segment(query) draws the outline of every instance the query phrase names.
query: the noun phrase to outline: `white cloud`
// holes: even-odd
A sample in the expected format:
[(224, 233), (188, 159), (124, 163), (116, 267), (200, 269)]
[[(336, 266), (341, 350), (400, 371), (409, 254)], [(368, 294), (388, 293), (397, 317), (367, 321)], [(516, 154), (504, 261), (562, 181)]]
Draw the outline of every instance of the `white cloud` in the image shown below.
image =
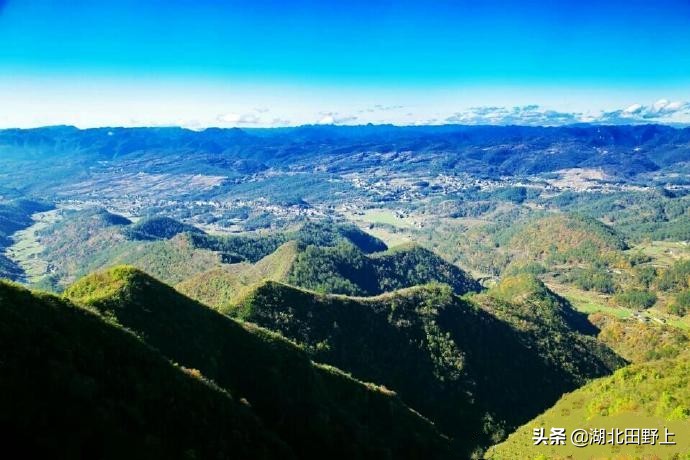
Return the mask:
[(631, 114), (639, 113), (644, 107), (640, 104), (632, 104), (623, 111), (624, 113)]
[(690, 124), (690, 103), (686, 102), (661, 99), (650, 105), (632, 104), (622, 109), (607, 111), (583, 113), (579, 112), (570, 112), (548, 109), (538, 105), (529, 105), (509, 107), (495, 106), (486, 106), (472, 107), (466, 110), (457, 112), (445, 118), (445, 123), (452, 123), (474, 125), (516, 125), (539, 126), (557, 126), (580, 123), (621, 124), (664, 123)]
[(335, 122), (335, 118), (331, 115), (324, 115), (318, 122), (318, 124), (334, 124)]
[(351, 124), (357, 121), (358, 117), (350, 115), (343, 115), (336, 112), (322, 112), (319, 114), (320, 118), (317, 122), (317, 124), (327, 125), (336, 124), (336, 125), (343, 124)]
[(218, 116), (218, 121), (227, 124), (256, 124), (260, 123), (260, 118), (257, 114), (253, 113), (237, 114), (239, 113), (228, 113)]
[(615, 110), (601, 113), (597, 121), (601, 123), (621, 124), (638, 123), (682, 123), (686, 124), (690, 122), (690, 103), (681, 101), (670, 101), (666, 99), (661, 99), (648, 106), (638, 104), (634, 104), (623, 110)]
[(544, 108), (538, 105), (530, 105), (510, 107), (489, 106), (485, 107), (472, 107), (467, 110), (455, 113), (445, 119), (445, 122), (452, 123), (478, 125), (482, 124), (495, 125), (518, 125), (541, 126), (551, 126), (577, 123), (582, 121), (582, 114), (578, 113), (561, 112)]

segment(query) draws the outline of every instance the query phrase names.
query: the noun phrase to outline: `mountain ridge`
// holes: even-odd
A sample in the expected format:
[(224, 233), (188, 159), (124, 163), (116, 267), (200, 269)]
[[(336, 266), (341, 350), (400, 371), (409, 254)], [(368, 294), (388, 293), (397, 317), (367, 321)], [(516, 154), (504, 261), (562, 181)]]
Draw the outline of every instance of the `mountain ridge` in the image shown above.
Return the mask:
[[(429, 422), (413, 412), (392, 393), (372, 384), (365, 384), (334, 368), (314, 365), (298, 346), (274, 333), (256, 326), (237, 322), (184, 296), (133, 267), (121, 266), (93, 274), (80, 280), (65, 291), (66, 298), (94, 309), (134, 332), (171, 359), (199, 371), (220, 386), (247, 400), (269, 429), (277, 433), (295, 452), (298, 457), (309, 458), (326, 454), (335, 458), (377, 458), (381, 455), (392, 455), (399, 458), (414, 458), (420, 455), (442, 456), (447, 450), (446, 441)], [(386, 421), (396, 419), (393, 429)]]
[[(371, 297), (353, 297), (315, 292), (274, 281), (264, 281), (229, 313), (276, 331), (302, 345), (316, 361), (329, 363), (365, 380), (377, 381), (394, 390), (413, 407), (429, 417), (467, 450), (468, 437), (474, 440), (473, 448), (491, 445), (491, 437), (500, 438), (502, 430), (514, 427), (515, 421), (546, 408), (559, 397), (564, 388), (574, 389), (592, 376), (605, 375), (625, 362), (609, 350), (573, 328), (569, 322), (535, 322), (510, 313), (511, 305), (505, 303), (506, 313), (496, 314), (494, 308), (487, 308), (483, 297), (462, 299), (454, 295), (449, 287), (438, 283), (407, 288)], [(507, 378), (514, 383), (514, 390), (507, 392), (503, 385)], [(473, 453), (470, 449), (463, 452), (467, 457)], [(531, 325), (526, 330), (521, 325), (525, 322)]]

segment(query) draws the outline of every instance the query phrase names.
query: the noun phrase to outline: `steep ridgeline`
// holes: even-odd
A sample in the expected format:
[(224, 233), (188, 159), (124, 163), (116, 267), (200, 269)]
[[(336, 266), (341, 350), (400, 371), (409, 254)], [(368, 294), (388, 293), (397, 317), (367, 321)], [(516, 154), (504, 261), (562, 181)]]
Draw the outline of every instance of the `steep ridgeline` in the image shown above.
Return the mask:
[(176, 366), (130, 332), (92, 312), (50, 295), (32, 293), (20, 287), (0, 281), (0, 427), (5, 452), (21, 452), (23, 458), (158, 459), (184, 459), (203, 458), (230, 459), (274, 459), (295, 458), (294, 454), (278, 437), (263, 426), (250, 407), (201, 377), (198, 372)]
[(32, 216), (34, 213), (52, 210), (52, 206), (42, 203), (29, 200), (19, 199), (4, 202), (0, 202), (0, 278), (5, 278), (16, 280), (22, 277), (23, 272), (21, 267), (5, 255), (5, 249), (12, 244), (11, 235), (18, 231), (28, 227), (33, 223)]
[[(690, 440), (687, 435), (690, 425), (690, 355), (687, 351), (677, 357), (670, 359), (661, 359), (628, 366), (617, 371), (611, 376), (596, 380), (573, 392), (564, 396), (549, 410), (522, 426), (504, 442), (490, 449), (487, 458), (495, 460), (504, 460), (582, 458), (662, 458), (666, 459), (685, 458), (690, 450)], [(620, 441), (614, 445), (606, 443), (602, 445), (595, 443), (582, 448), (575, 447), (568, 441), (565, 446), (534, 445), (533, 430), (543, 428), (547, 437), (551, 427), (565, 428), (568, 438), (575, 429), (612, 431), (630, 429), (655, 429), (657, 436), (653, 444), (648, 440), (642, 447), (635, 442), (634, 431), (627, 445)], [(676, 435), (669, 438), (676, 445), (659, 445), (667, 440), (665, 430)], [(607, 441), (612, 436), (607, 434)], [(641, 434), (638, 442), (642, 442)]]
[(408, 245), (368, 255), (349, 242), (341, 242), (332, 247), (314, 246), (292, 241), (281, 246), (273, 253), (254, 264), (236, 264), (208, 271), (195, 276), (177, 285), (177, 289), (185, 294), (222, 312), (227, 312), (253, 288), (266, 280), (276, 281), (324, 293), (369, 296), (432, 282), (441, 282), (451, 286), (456, 295), (479, 290), (480, 286), (464, 272), (430, 251), (416, 245)]
[(461, 270), (430, 251), (419, 246), (407, 245), (384, 252), (366, 256), (351, 245), (340, 245), (332, 248), (309, 246), (299, 254), (287, 279), (287, 283), (319, 292), (362, 296), (375, 295), (394, 290), (432, 282), (440, 282), (450, 285), (456, 294), (463, 294), (470, 291), (477, 291), (481, 288), (478, 283)]
[(300, 244), (295, 241), (291, 241), (282, 245), (272, 253), (253, 264), (245, 262), (228, 265), (202, 272), (183, 281), (175, 286), (178, 291), (189, 297), (214, 308), (222, 313), (226, 313), (232, 309), (236, 303), (262, 282), (267, 280), (284, 282), (288, 277), (300, 252)]
[(303, 245), (311, 245), (323, 247), (333, 247), (345, 243), (351, 244), (361, 251), (368, 254), (386, 250), (387, 246), (380, 240), (368, 234), (352, 224), (343, 224), (330, 221), (314, 221), (302, 225), (298, 230), (292, 231), (278, 232), (270, 234), (220, 236), (216, 235), (192, 235), (191, 240), (196, 248), (206, 249), (221, 253), (225, 262), (230, 263), (245, 261), (250, 262), (256, 262), (274, 252), (279, 246), (288, 241), (296, 241)]
[(199, 371), (235, 397), (245, 399), (267, 429), (273, 431), (291, 450), (297, 458), (379, 459), (384, 458), (440, 458), (448, 454), (448, 443), (432, 424), (407, 407), (391, 391), (358, 381), (332, 367), (313, 364), (306, 353), (292, 343), (268, 331), (230, 319), (184, 296), (145, 274), (130, 267), (118, 267), (83, 278), (65, 292), (67, 298), (97, 311), (114, 322), (132, 331), (171, 360)]
[[(608, 374), (624, 363), (614, 353), (578, 331), (585, 328), (570, 316), (574, 314), (567, 305), (553, 304), (536, 294), (523, 297), (519, 304), (513, 305), (486, 295), (478, 297), (476, 301), (463, 299), (453, 294), (451, 287), (439, 284), (420, 286), (374, 297), (360, 298), (319, 294), (275, 282), (266, 282), (249, 295), (231, 314), (276, 331), (304, 346), (314, 360), (330, 364), (352, 373), (354, 377), (381, 383), (397, 392), (406, 403), (435, 422), (440, 429), (453, 437), (455, 446), (465, 457), (494, 443), (517, 426), (549, 407), (565, 392), (577, 388), (589, 378)], [(531, 317), (520, 314), (527, 309), (544, 309), (544, 313)]]

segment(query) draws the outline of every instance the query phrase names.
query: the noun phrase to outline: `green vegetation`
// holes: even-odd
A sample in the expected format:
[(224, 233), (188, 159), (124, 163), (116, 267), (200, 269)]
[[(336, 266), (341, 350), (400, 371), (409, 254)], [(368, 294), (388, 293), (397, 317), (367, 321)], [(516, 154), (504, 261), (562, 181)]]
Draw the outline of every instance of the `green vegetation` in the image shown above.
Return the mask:
[(527, 198), (528, 193), (526, 187), (504, 187), (506, 188), (501, 188), (493, 192), (492, 197), (495, 199), (505, 201), (510, 201), (516, 203), (520, 203), (524, 202)]
[(686, 331), (666, 324), (659, 324), (655, 322), (636, 318), (623, 319), (602, 313), (596, 313), (589, 316), (589, 320), (600, 330), (596, 338), (606, 344), (618, 354), (630, 362), (637, 363), (663, 358), (674, 358), (686, 350), (690, 344), (690, 337)]
[(169, 239), (181, 233), (189, 232), (190, 233), (204, 233), (196, 227), (190, 225), (184, 224), (168, 217), (147, 217), (139, 220), (135, 223), (123, 229), (123, 232), (128, 239), (137, 240), (154, 240)]
[(351, 224), (336, 224), (332, 222), (308, 222), (295, 231), (288, 231), (269, 234), (220, 236), (216, 235), (191, 235), (191, 240), (194, 247), (208, 249), (222, 254), (224, 263), (234, 263), (242, 261), (255, 262), (272, 253), (281, 245), (288, 241), (294, 240), (304, 245), (311, 245), (329, 247), (348, 242), (367, 254), (387, 249), (386, 244)]
[(7, 451), (22, 452), (23, 456), (36, 458), (179, 459), (204, 458), (232, 459), (241, 458), (293, 458), (293, 453), (273, 434), (263, 427), (251, 408), (199, 375), (197, 371), (176, 366), (132, 334), (93, 313), (51, 295), (33, 294), (26, 290), (0, 281), (0, 360), (2, 367), (0, 378), (0, 425), (3, 431), (3, 448)]
[[(690, 357), (685, 352), (674, 359), (661, 359), (640, 364), (635, 364), (618, 370), (611, 376), (596, 380), (565, 396), (552, 408), (521, 427), (504, 442), (491, 449), (486, 458), (497, 460), (550, 459), (575, 458), (608, 458), (612, 459), (643, 458), (684, 458), (690, 448), (690, 440), (684, 435), (690, 427), (690, 387), (687, 382), (690, 378)], [(598, 429), (651, 428), (659, 430), (660, 438), (655, 445), (645, 445), (642, 451), (638, 445), (594, 445), (581, 448), (574, 447), (569, 441), (566, 446), (535, 446), (532, 437), (534, 428), (545, 428), (547, 435), (551, 427), (563, 427), (569, 433), (578, 428), (588, 430), (592, 428)], [(664, 427), (676, 435), (671, 439), (676, 445), (658, 445), (665, 439)]]
[(272, 235), (237, 235), (227, 236), (196, 234), (190, 234), (190, 241), (194, 248), (205, 249), (219, 253), (224, 263), (235, 263), (244, 261), (255, 262), (272, 253), (281, 245), (287, 241), (284, 235), (280, 234)]
[(124, 263), (138, 267), (169, 283), (175, 283), (220, 264), (221, 260), (219, 255), (210, 251), (194, 248), (190, 241), (190, 233), (180, 234), (168, 240), (146, 241), (133, 241), (126, 239), (123, 233), (129, 227), (128, 220), (101, 209), (89, 209), (81, 211), (67, 211), (60, 220), (39, 232), (42, 248), (41, 257), (45, 259), (50, 268), (49, 273), (45, 280), (46, 287), (52, 290), (61, 290), (79, 277), (108, 266)]
[(621, 251), (627, 248), (624, 239), (609, 227), (594, 219), (575, 215), (553, 215), (535, 221), (527, 225), (510, 240), (510, 248), (521, 256), (536, 260), (543, 260), (550, 264), (567, 263), (594, 262), (610, 256), (617, 251)]
[(614, 278), (610, 272), (605, 268), (602, 267), (598, 268), (577, 268), (566, 274), (564, 278), (565, 280), (586, 291), (594, 291), (606, 294), (611, 294), (615, 292), (616, 288)]
[(678, 196), (653, 190), (627, 191), (615, 193), (594, 193), (568, 194), (568, 199), (556, 202), (557, 197), (549, 202), (562, 210), (579, 213), (610, 222), (617, 230), (628, 238), (636, 241), (653, 240), (686, 241), (690, 240), (690, 195)]
[(441, 282), (450, 285), (456, 293), (461, 294), (479, 289), (479, 285), (462, 271), (433, 253), (419, 246), (407, 245), (368, 257), (351, 244), (341, 244), (335, 247), (329, 248), (309, 246), (298, 255), (287, 279), (287, 283), (320, 292), (353, 295), (375, 295), (402, 288), (433, 282)]
[(225, 313), (251, 290), (265, 280), (284, 281), (288, 276), (299, 253), (298, 243), (293, 241), (284, 244), (273, 253), (263, 258), (255, 264), (242, 263), (224, 266), (203, 272), (189, 278), (176, 285), (178, 291), (198, 301)]
[(676, 294), (673, 301), (668, 308), (670, 312), (678, 316), (684, 316), (690, 312), (690, 290), (685, 290)]
[(305, 245), (310, 245), (324, 247), (332, 247), (345, 242), (352, 244), (358, 249), (363, 252), (369, 254), (386, 250), (387, 246), (383, 242), (363, 231), (353, 224), (338, 224), (328, 221), (313, 221), (304, 225), (293, 235), (288, 235), (289, 239), (293, 239)]
[(631, 289), (620, 293), (615, 296), (615, 300), (621, 305), (627, 308), (636, 309), (644, 309), (652, 307), (657, 302), (657, 296), (653, 293), (648, 291), (635, 289)]
[(369, 296), (431, 282), (442, 282), (450, 285), (457, 294), (479, 290), (479, 285), (462, 271), (431, 252), (418, 246), (408, 245), (368, 256), (348, 242), (342, 242), (334, 247), (305, 246), (301, 243), (293, 241), (283, 245), (273, 253), (254, 264), (242, 263), (225, 266), (198, 274), (176, 285), (179, 291), (222, 312), (227, 312), (253, 288), (267, 280), (278, 281), (324, 293)]
[(33, 224), (32, 216), (34, 213), (47, 211), (53, 208), (45, 203), (22, 199), (4, 202), (0, 202), (0, 278), (5, 278), (16, 280), (23, 276), (23, 270), (15, 261), (11, 259), (5, 254), (5, 250), (13, 243), (11, 236), (16, 232), (28, 227)]
[(92, 270), (117, 264), (129, 264), (147, 272), (167, 283), (174, 284), (211, 268), (221, 266), (221, 259), (218, 254), (211, 251), (194, 248), (190, 241), (190, 234), (180, 234), (167, 241), (156, 241), (145, 244), (126, 244), (117, 252), (111, 252), (104, 254), (102, 259), (97, 259), (97, 264), (91, 265)]
[(131, 267), (117, 267), (80, 279), (64, 293), (67, 298), (94, 310), (135, 333), (170, 359), (186, 367), (195, 369), (238, 398), (244, 398), (266, 427), (277, 434), (292, 450), (298, 458), (439, 458), (448, 448), (445, 440), (430, 423), (408, 408), (391, 392), (371, 384), (364, 384), (331, 367), (313, 364), (300, 348), (275, 334), (248, 324), (239, 323), (179, 294), (171, 288)]
[[(544, 356), (556, 367), (564, 367), (575, 376), (587, 374), (589, 369), (599, 366), (598, 362), (604, 363), (604, 367), (615, 368), (624, 363), (593, 337), (597, 331), (584, 314), (574, 310), (569, 302), (546, 287), (540, 280), (528, 274), (521, 274), (516, 276), (503, 278), (498, 285), (492, 288), (485, 294), (477, 296), (476, 300), (483, 308), (499, 318), (513, 325), (525, 334), (528, 339), (526, 343), (537, 344), (545, 350)], [(568, 355), (578, 353), (582, 353), (576, 360)], [(580, 384), (586, 380), (579, 379)]]
[(675, 292), (686, 289), (690, 287), (690, 260), (676, 261), (671, 267), (661, 271), (655, 281), (658, 289), (668, 292)]
[[(381, 383), (397, 392), (404, 401), (436, 423), (440, 429), (453, 437), (464, 458), (500, 439), (505, 433), (547, 407), (564, 392), (575, 388), (591, 377), (604, 375), (622, 364), (621, 360), (592, 338), (583, 335), (588, 324), (562, 304), (552, 305), (549, 300), (537, 307), (532, 297), (524, 299), (524, 306), (518, 306), (484, 296), (477, 302), (464, 300), (454, 295), (450, 286), (435, 284), (401, 290), (375, 297), (357, 298), (319, 294), (268, 281), (250, 294), (231, 314), (276, 331), (304, 346), (314, 360), (328, 363), (352, 373), (356, 377)], [(545, 313), (537, 317), (526, 312), (540, 308)], [(539, 283), (541, 293), (556, 298)], [(510, 392), (504, 385), (511, 381)]]
[[(0, 418), (4, 432), (23, 447), (34, 446), (46, 457), (181, 458), (474, 458), (556, 402), (539, 424), (671, 427), (685, 443), (677, 451), (686, 455), (690, 446), (680, 434), (688, 429), (687, 361), (690, 324), (690, 168), (687, 163), (688, 130), (651, 126), (591, 128), (316, 126), (277, 130), (246, 129), (190, 131), (178, 128), (82, 130), (68, 127), (0, 131), (0, 275), (66, 294), (64, 300), (0, 284)], [(491, 455), (495, 458), (575, 457), (667, 457), (677, 452), (534, 450), (527, 424)], [(54, 200), (59, 207), (43, 218), (47, 205), (19, 199), (23, 193)], [(140, 217), (134, 222), (93, 205)], [(632, 362), (612, 377), (590, 382)]]

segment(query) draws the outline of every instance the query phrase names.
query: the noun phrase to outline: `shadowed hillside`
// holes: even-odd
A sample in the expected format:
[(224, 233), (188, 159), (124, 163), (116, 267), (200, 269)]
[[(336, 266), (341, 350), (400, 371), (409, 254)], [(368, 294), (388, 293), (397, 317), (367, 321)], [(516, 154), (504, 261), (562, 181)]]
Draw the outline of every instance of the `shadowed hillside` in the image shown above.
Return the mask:
[(136, 333), (171, 359), (188, 367), (194, 368), (239, 398), (245, 398), (267, 427), (277, 433), (300, 458), (438, 458), (446, 449), (446, 442), (430, 423), (402, 404), (393, 393), (370, 384), (364, 384), (331, 367), (312, 364), (307, 354), (291, 343), (269, 332), (250, 325), (243, 325), (181, 295), (169, 287), (130, 267), (118, 267), (83, 278), (64, 293), (69, 299), (97, 310), (107, 317)]
[[(352, 373), (356, 377), (381, 383), (394, 390), (410, 405), (435, 421), (442, 430), (452, 435), (464, 455), (498, 440), (508, 431), (543, 410), (558, 399), (563, 392), (572, 390), (590, 378), (607, 374), (624, 362), (594, 339), (582, 335), (565, 320), (549, 322), (522, 317), (516, 312), (498, 314), (484, 304), (500, 303), (484, 295), (477, 303), (456, 297), (449, 287), (440, 284), (416, 287), (374, 297), (356, 298), (320, 294), (269, 281), (246, 298), (233, 313), (244, 319), (277, 331), (303, 345), (315, 360), (328, 363)], [(525, 299), (525, 305), (535, 305), (535, 300)], [(554, 304), (543, 308), (561, 308)], [(550, 316), (557, 317), (562, 313), (556, 312)], [(513, 306), (501, 303), (506, 309)]]
[(0, 425), (5, 452), (21, 452), (24, 458), (161, 459), (215, 458), (220, 459), (272, 459), (295, 458), (289, 448), (263, 426), (248, 406), (199, 376), (198, 372), (175, 366), (132, 334), (93, 313), (51, 295), (35, 294), (11, 284), (0, 282)]

